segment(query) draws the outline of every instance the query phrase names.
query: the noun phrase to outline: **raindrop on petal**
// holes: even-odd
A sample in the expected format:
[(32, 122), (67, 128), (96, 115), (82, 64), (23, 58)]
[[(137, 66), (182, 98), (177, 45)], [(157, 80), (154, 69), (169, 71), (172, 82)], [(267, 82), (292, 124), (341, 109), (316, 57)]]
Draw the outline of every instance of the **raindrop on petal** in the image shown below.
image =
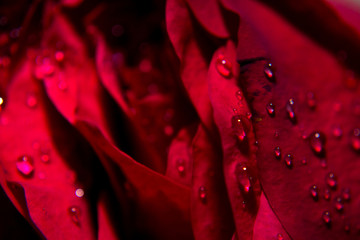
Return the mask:
[(315, 109), (316, 107), (316, 101), (315, 94), (312, 92), (308, 92), (306, 96), (307, 98), (307, 104), (310, 109)]
[(342, 191), (342, 199), (345, 201), (350, 201), (351, 196), (350, 191), (350, 189), (348, 188), (344, 188)]
[(37, 99), (36, 95), (32, 93), (28, 93), (27, 95), (26, 104), (29, 108), (34, 108), (36, 107), (38, 102)]
[(180, 176), (184, 176), (185, 172), (185, 162), (183, 158), (180, 158), (176, 160), (176, 168)]
[(248, 193), (251, 189), (252, 185), (251, 183), (251, 179), (249, 175), (248, 168), (243, 164), (240, 163), (236, 165), (235, 173), (238, 184), (242, 190), (246, 193)]
[(296, 116), (294, 109), (294, 101), (291, 97), (291, 99), (289, 99), (286, 105), (286, 109), (288, 116), (290, 120), (293, 124), (296, 124), (297, 121)]
[(356, 151), (360, 151), (360, 130), (359, 128), (355, 128), (353, 131), (351, 138), (351, 144), (352, 148)]
[(64, 52), (62, 51), (56, 51), (55, 54), (55, 60), (58, 62), (62, 62), (64, 59)]
[(37, 64), (36, 64), (34, 72), (35, 77), (40, 80), (45, 79), (43, 78), (48, 77), (50, 76), (55, 72), (55, 68), (53, 64), (50, 59), (46, 57), (44, 58), (43, 58), (39, 56), (36, 59)]
[(286, 165), (290, 170), (293, 166), (293, 156), (290, 154), (289, 154), (285, 156), (284, 159)]
[(324, 199), (328, 201), (331, 199), (331, 193), (330, 189), (326, 188), (324, 191)]
[(223, 54), (220, 54), (217, 59), (216, 62), (216, 68), (219, 74), (226, 78), (231, 78), (232, 76), (232, 67), (231, 63), (227, 60)]
[(23, 155), (18, 158), (16, 162), (16, 167), (19, 172), (24, 176), (27, 177), (31, 177), (34, 170), (33, 161), (32, 157), (25, 155)]
[(243, 99), (243, 95), (241, 91), (242, 90), (240, 90), (236, 92), (236, 96), (239, 101), (242, 101)]
[(80, 225), (80, 218), (81, 212), (79, 208), (75, 206), (73, 206), (68, 209), (68, 211), (69, 215), (73, 223), (77, 224), (75, 225)]
[(326, 177), (326, 182), (328, 186), (332, 189), (336, 189), (337, 185), (337, 182), (336, 177), (333, 173), (329, 173)]
[(320, 132), (313, 132), (312, 134), (311, 132), (309, 139), (311, 148), (315, 154), (319, 156), (319, 155), (323, 155), (325, 150), (324, 147), (325, 147), (325, 143), (326, 139), (324, 134)]
[(280, 233), (278, 233), (277, 236), (277, 240), (284, 240), (284, 238), (282, 234)]
[(318, 200), (318, 187), (316, 185), (312, 185), (310, 188), (310, 194), (312, 198), (316, 201)]
[(264, 73), (266, 78), (271, 82), (275, 82), (275, 77), (273, 68), (272, 63), (266, 63), (264, 66)]
[(333, 126), (332, 131), (333, 136), (336, 138), (341, 138), (341, 137), (343, 133), (343, 132), (340, 126)]
[(336, 197), (335, 200), (335, 209), (340, 212), (343, 210), (344, 206), (343, 201), (341, 197)]
[(77, 190), (76, 188), (75, 194), (77, 197), (82, 198), (83, 197), (85, 193), (83, 189), (82, 188), (78, 188)]
[(0, 113), (3, 109), (5, 104), (4, 103), (4, 98), (0, 96)]
[(273, 102), (272, 104), (271, 102), (267, 104), (266, 108), (267, 112), (269, 115), (269, 116), (274, 117), (275, 115), (275, 105), (274, 107)]
[(202, 203), (206, 203), (207, 199), (207, 195), (206, 190), (204, 186), (201, 186), (198, 191), (198, 193), (200, 200)]
[(231, 121), (232, 123), (232, 128), (234, 133), (240, 142), (243, 142), (245, 139), (247, 134), (246, 133), (245, 118), (239, 115), (234, 115), (236, 116), (233, 116)]
[(280, 147), (276, 146), (278, 147), (275, 147), (274, 151), (275, 157), (276, 159), (280, 159), (281, 157), (281, 151)]
[(329, 211), (325, 211), (324, 213), (323, 211), (322, 218), (323, 220), (326, 225), (329, 226), (331, 225), (331, 216)]

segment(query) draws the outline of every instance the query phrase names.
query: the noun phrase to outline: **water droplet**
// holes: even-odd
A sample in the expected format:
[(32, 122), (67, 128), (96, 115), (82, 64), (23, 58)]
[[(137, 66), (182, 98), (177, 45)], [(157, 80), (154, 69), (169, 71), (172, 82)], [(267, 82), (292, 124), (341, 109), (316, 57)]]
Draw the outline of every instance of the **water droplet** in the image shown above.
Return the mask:
[(199, 197), (202, 203), (206, 203), (207, 197), (207, 195), (206, 190), (204, 186), (201, 186), (198, 191)]
[(320, 132), (313, 132), (312, 134), (311, 132), (309, 139), (311, 148), (315, 154), (319, 156), (324, 154), (324, 147), (326, 139), (324, 134)]
[(19, 172), (24, 176), (27, 177), (31, 177), (34, 170), (33, 161), (32, 157), (25, 155), (23, 155), (18, 158), (16, 162), (16, 167)]
[(344, 188), (342, 191), (342, 199), (345, 201), (350, 201), (351, 196), (350, 191), (350, 189), (348, 188)]
[(284, 238), (282, 234), (280, 233), (278, 233), (277, 236), (277, 240), (284, 240)]
[(290, 120), (293, 124), (296, 124), (297, 121), (296, 116), (294, 109), (294, 101), (291, 97), (291, 99), (289, 99), (286, 105), (286, 109), (288, 116)]
[(275, 115), (275, 105), (274, 107), (273, 102), (272, 104), (271, 102), (267, 104), (266, 108), (267, 112), (269, 115), (269, 116), (274, 117)]
[(241, 91), (242, 90), (240, 90), (236, 92), (236, 96), (239, 101), (242, 101), (243, 99), (243, 95)]
[(301, 159), (303, 160), (300, 162), (304, 165), (308, 164), (307, 163), (307, 159), (305, 157)]
[(329, 226), (331, 225), (331, 216), (329, 211), (325, 211), (324, 213), (323, 211), (322, 218), (323, 220), (326, 225)]
[(318, 187), (315, 185), (314, 185), (310, 187), (310, 193), (312, 198), (316, 201), (318, 200)]
[(336, 138), (341, 138), (343, 133), (343, 132), (340, 126), (336, 125), (337, 126), (333, 126), (332, 131), (333, 136)]
[(345, 224), (344, 229), (345, 232), (348, 233), (350, 232), (350, 225), (349, 224)]
[(63, 51), (56, 51), (55, 54), (55, 60), (58, 62), (62, 62), (63, 61), (65, 56)]
[(276, 159), (280, 159), (281, 157), (281, 150), (279, 146), (278, 146), (276, 147), (275, 147), (274, 151), (275, 157)]
[(44, 79), (45, 77), (49, 77), (55, 72), (55, 68), (50, 58), (47, 57), (43, 58), (39, 56), (36, 59), (36, 64), (34, 72), (35, 77), (40, 80)]
[(185, 162), (183, 158), (180, 158), (176, 160), (176, 168), (180, 176), (184, 176), (185, 172)]
[(26, 104), (29, 108), (34, 108), (36, 107), (38, 102), (37, 99), (36, 95), (32, 93), (28, 93), (27, 95)]
[(242, 208), (245, 209), (246, 208), (246, 204), (247, 204), (245, 200), (243, 200), (242, 203)]
[(264, 66), (264, 73), (266, 78), (271, 82), (275, 82), (275, 77), (273, 68), (272, 63), (266, 63)]
[(290, 154), (289, 154), (285, 156), (284, 159), (286, 165), (290, 170), (293, 166), (293, 156)]
[(82, 188), (78, 188), (77, 190), (76, 188), (75, 194), (77, 197), (82, 198), (83, 197), (85, 193), (83, 189)]
[(174, 131), (173, 127), (171, 125), (167, 125), (164, 127), (164, 131), (165, 135), (169, 136), (173, 135)]
[(246, 117), (250, 120), (252, 117), (252, 113), (250, 112), (246, 112)]
[(61, 79), (60, 81), (59, 79), (58, 85), (57, 85), (59, 89), (60, 90), (64, 92), (65, 91), (68, 89), (68, 85), (67, 80), (63, 79)]
[(226, 78), (231, 78), (232, 76), (232, 67), (231, 63), (227, 60), (223, 54), (220, 54), (218, 57), (217, 61), (216, 59), (216, 68), (219, 74)]
[(278, 138), (280, 135), (279, 131), (275, 130), (274, 135), (275, 138)]
[(68, 209), (68, 212), (73, 223), (77, 224), (75, 225), (80, 225), (80, 218), (81, 212), (79, 208), (75, 206), (73, 206)]
[(335, 200), (335, 209), (340, 212), (343, 210), (344, 206), (343, 201), (341, 197), (336, 197)]
[(247, 133), (246, 135), (245, 124), (245, 118), (239, 115), (234, 115), (236, 116), (233, 116), (231, 121), (232, 123), (232, 128), (234, 133), (237, 137), (240, 142), (242, 142), (245, 140)]
[(335, 175), (333, 173), (329, 173), (326, 177), (326, 182), (329, 187), (333, 189), (336, 189), (337, 185), (337, 181)]
[(360, 151), (360, 130), (359, 128), (355, 128), (353, 131), (351, 138), (351, 144), (352, 146), (355, 151)]
[(4, 106), (4, 98), (2, 97), (0, 97), (0, 112), (3, 110)]
[(327, 168), (328, 164), (327, 166), (327, 160), (325, 159), (321, 159), (320, 162), (320, 166), (323, 168)]
[(251, 189), (252, 185), (251, 183), (251, 179), (249, 175), (248, 169), (246, 165), (240, 163), (236, 165), (235, 173), (237, 181), (242, 191), (243, 191), (246, 193), (248, 193)]
[(308, 92), (306, 96), (307, 100), (307, 104), (310, 109), (315, 109), (316, 107), (316, 101), (315, 94), (312, 92)]
[(328, 201), (331, 199), (331, 193), (330, 189), (326, 188), (324, 191), (324, 199)]

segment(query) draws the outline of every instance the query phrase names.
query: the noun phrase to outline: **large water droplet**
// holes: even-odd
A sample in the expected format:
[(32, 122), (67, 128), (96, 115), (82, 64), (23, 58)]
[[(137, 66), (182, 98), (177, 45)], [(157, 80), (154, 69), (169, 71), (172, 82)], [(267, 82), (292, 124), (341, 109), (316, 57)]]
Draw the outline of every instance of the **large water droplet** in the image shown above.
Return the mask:
[(326, 225), (329, 226), (331, 225), (331, 216), (329, 211), (325, 211), (324, 213), (323, 211), (322, 218), (323, 220)]
[(328, 201), (331, 199), (331, 193), (330, 189), (326, 188), (324, 191), (324, 199)]
[(326, 139), (324, 134), (320, 132), (314, 132), (310, 134), (309, 139), (311, 148), (316, 155), (321, 156), (324, 154), (325, 148), (324, 150), (325, 144)]
[(83, 197), (85, 193), (83, 189), (82, 188), (78, 188), (77, 190), (76, 188), (75, 194), (77, 197), (82, 198)]
[(266, 78), (271, 82), (275, 82), (275, 77), (273, 68), (272, 63), (266, 63), (264, 66), (264, 73)]
[(279, 146), (278, 146), (276, 147), (275, 147), (274, 151), (275, 157), (276, 159), (280, 159), (281, 157), (281, 150)]
[(275, 108), (274, 104), (270, 102), (271, 103), (267, 104), (266, 108), (267, 112), (269, 115), (269, 116), (274, 117), (275, 115)]
[(0, 96), (0, 113), (3, 109), (5, 104), (4, 103), (4, 98)]
[(75, 206), (73, 206), (68, 209), (68, 211), (69, 215), (73, 223), (74, 223), (79, 226), (80, 224), (80, 218), (81, 212), (79, 208)]
[(176, 168), (180, 176), (184, 176), (185, 174), (185, 162), (183, 158), (180, 158), (176, 160)]
[(343, 210), (344, 206), (343, 201), (341, 197), (336, 197), (335, 200), (335, 209), (340, 212)]
[(219, 54), (219, 55), (216, 61), (216, 68), (219, 74), (226, 78), (231, 78), (232, 76), (232, 67), (231, 63), (227, 60), (223, 54)]
[(36, 107), (38, 102), (37, 99), (36, 95), (33, 93), (29, 93), (27, 94), (26, 105), (30, 108), (34, 108)]
[(345, 201), (350, 201), (351, 196), (350, 191), (350, 189), (348, 188), (344, 188), (342, 191), (342, 199)]
[(286, 109), (288, 116), (290, 120), (293, 124), (296, 124), (297, 121), (296, 116), (294, 109), (294, 101), (291, 97), (286, 104)]
[(337, 182), (336, 177), (333, 173), (329, 173), (326, 177), (326, 182), (329, 187), (333, 189), (336, 189), (337, 186)]
[(251, 189), (252, 185), (251, 182), (251, 178), (249, 175), (248, 169), (246, 165), (239, 163), (236, 167), (235, 173), (237, 181), (242, 191), (243, 191), (246, 193), (248, 193)]
[(318, 187), (316, 185), (312, 185), (310, 188), (310, 193), (312, 198), (316, 201), (318, 200)]
[(58, 62), (62, 62), (63, 61), (65, 56), (63, 51), (56, 51), (55, 54), (55, 60)]
[(355, 128), (353, 131), (351, 138), (351, 145), (355, 151), (360, 151), (360, 130), (359, 128)]
[(247, 134), (246, 133), (246, 129), (245, 120), (246, 122), (245, 118), (239, 115), (234, 115), (236, 116), (233, 116), (231, 121), (232, 123), (232, 128), (234, 133), (240, 142), (243, 142), (245, 139)]
[(27, 177), (31, 177), (33, 173), (34, 170), (33, 161), (32, 157), (25, 155), (23, 155), (18, 158), (16, 162), (16, 167), (19, 172), (24, 176)]
[(200, 201), (203, 203), (206, 203), (207, 199), (207, 192), (205, 187), (204, 186), (200, 186), (202, 187), (199, 187), (198, 193)]
[(290, 154), (289, 154), (285, 156), (284, 159), (286, 165), (290, 170), (293, 166), (293, 156)]
[(284, 240), (284, 238), (282, 234), (280, 233), (278, 233), (277, 236), (277, 240)]
[(39, 55), (36, 59), (36, 63), (37, 63), (35, 67), (34, 74), (37, 79), (41, 80), (52, 75), (54, 73), (55, 69), (55, 68), (50, 58), (47, 57), (43, 58), (40, 56)]
[(306, 96), (307, 98), (307, 104), (310, 109), (315, 109), (316, 107), (316, 101), (315, 94), (312, 92), (308, 92)]

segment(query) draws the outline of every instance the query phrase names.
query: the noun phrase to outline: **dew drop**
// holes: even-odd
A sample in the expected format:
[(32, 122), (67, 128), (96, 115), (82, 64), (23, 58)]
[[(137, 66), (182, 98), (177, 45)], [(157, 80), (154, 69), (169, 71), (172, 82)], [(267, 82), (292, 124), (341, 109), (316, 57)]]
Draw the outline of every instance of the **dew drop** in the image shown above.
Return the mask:
[(198, 191), (198, 193), (200, 200), (202, 203), (206, 203), (207, 199), (207, 195), (206, 190), (204, 186), (201, 186)]
[(247, 166), (243, 164), (239, 163), (236, 167), (235, 173), (238, 184), (240, 186), (241, 190), (245, 192), (246, 193), (250, 192), (252, 186), (251, 182), (251, 178), (250, 178)]
[(335, 200), (335, 209), (340, 212), (343, 210), (344, 206), (343, 201), (341, 197), (336, 197)]
[(333, 136), (336, 138), (341, 138), (343, 133), (343, 132), (340, 126), (336, 125), (337, 126), (333, 126), (332, 131)]
[(43, 58), (39, 56), (36, 59), (36, 64), (34, 72), (35, 77), (40, 80), (50, 76), (54, 73), (55, 69), (54, 65), (53, 64), (50, 59), (50, 58), (47, 57)]
[(252, 113), (250, 112), (246, 112), (246, 116), (248, 120), (249, 118), (249, 121), (252, 117)]
[(281, 157), (281, 150), (279, 146), (278, 146), (276, 147), (275, 147), (274, 151), (275, 157), (276, 159), (280, 159)]
[(243, 117), (239, 115), (234, 115), (236, 116), (233, 116), (231, 121), (232, 123), (232, 128), (234, 133), (240, 142), (243, 142), (245, 139), (247, 134), (246, 133), (245, 126), (246, 128), (244, 121), (245, 121), (244, 117)]
[(297, 121), (296, 116), (294, 109), (294, 101), (291, 97), (286, 104), (286, 109), (288, 116), (290, 120), (293, 124), (296, 124)]
[(336, 189), (337, 185), (337, 181), (335, 175), (333, 173), (329, 173), (326, 177), (326, 182), (328, 186), (332, 189)]
[(348, 188), (344, 188), (342, 191), (342, 198), (343, 200), (348, 202), (348, 200), (349, 202), (351, 197), (350, 190), (349, 188)]
[(316, 107), (316, 101), (315, 94), (312, 92), (308, 92), (306, 96), (307, 104), (310, 109), (315, 109)]
[(33, 173), (34, 170), (33, 161), (32, 157), (25, 155), (23, 155), (18, 158), (16, 162), (16, 167), (19, 172), (24, 176), (27, 177), (31, 177)]
[(310, 194), (312, 198), (316, 201), (318, 200), (318, 187), (316, 185), (312, 185), (310, 188)]
[(83, 197), (85, 193), (83, 189), (82, 188), (78, 188), (77, 190), (76, 188), (75, 194), (77, 197), (82, 198)]
[(355, 128), (353, 131), (351, 138), (351, 144), (352, 148), (356, 151), (360, 151), (360, 130), (359, 128)]
[(304, 159), (303, 157), (301, 163), (304, 165), (308, 164), (307, 163), (307, 158), (304, 157)]
[(241, 101), (243, 100), (243, 95), (241, 91), (240, 90), (235, 93), (237, 94), (235, 94), (238, 100)]
[(273, 68), (272, 63), (266, 63), (264, 66), (264, 73), (266, 78), (271, 82), (275, 82), (275, 77)]
[(223, 54), (220, 54), (217, 59), (216, 62), (216, 68), (219, 74), (226, 78), (231, 78), (232, 76), (232, 67), (231, 63), (227, 60)]
[(284, 238), (282, 234), (280, 233), (278, 233), (277, 236), (277, 240), (284, 240)]
[(63, 51), (56, 51), (55, 54), (55, 60), (58, 62), (62, 62), (63, 61), (65, 56)]
[(29, 108), (34, 108), (36, 107), (38, 102), (37, 99), (36, 95), (32, 93), (28, 93), (27, 95), (26, 104)]
[(293, 166), (293, 156), (291, 154), (287, 154), (289, 155), (286, 155), (284, 159), (286, 165), (290, 170)]
[(328, 201), (331, 199), (331, 194), (330, 189), (326, 188), (324, 191), (324, 199)]
[(267, 112), (269, 115), (269, 116), (274, 117), (275, 115), (275, 105), (274, 107), (273, 102), (272, 104), (271, 102), (267, 104), (266, 108)]
[(68, 209), (68, 211), (69, 215), (73, 223), (77, 224), (75, 225), (80, 225), (80, 218), (81, 212), (79, 208), (75, 206), (73, 206)]
[(176, 168), (180, 176), (184, 176), (185, 172), (185, 162), (183, 158), (180, 158), (176, 160)]
[(331, 216), (329, 211), (325, 211), (324, 213), (323, 211), (322, 218), (323, 220), (326, 225), (329, 226), (331, 225)]
[(276, 138), (278, 138), (280, 136), (280, 132), (276, 130), (275, 129), (274, 136)]
[(311, 148), (315, 154), (319, 156), (324, 154), (324, 150), (325, 144), (326, 139), (324, 134), (320, 132), (313, 132), (312, 134), (311, 132), (309, 139)]
[(4, 107), (4, 98), (0, 96), (0, 113), (3, 109)]

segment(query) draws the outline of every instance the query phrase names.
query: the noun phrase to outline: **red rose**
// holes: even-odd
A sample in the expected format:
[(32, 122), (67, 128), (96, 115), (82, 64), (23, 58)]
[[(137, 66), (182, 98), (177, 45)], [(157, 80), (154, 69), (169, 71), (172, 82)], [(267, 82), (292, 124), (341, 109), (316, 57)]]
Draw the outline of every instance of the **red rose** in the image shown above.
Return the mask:
[[(3, 27), (0, 38), (3, 53), (0, 58), (1, 96), (0, 128), (2, 135), (0, 147), (1, 185), (16, 211), (3, 193), (2, 201), (12, 218), (2, 223), (3, 227), (16, 225), (27, 232), (3, 231), (4, 238), (93, 239), (355, 239), (358, 235), (359, 177), (360, 128), (359, 124), (360, 106), (358, 83), (359, 30), (355, 20), (359, 17), (350, 11), (347, 4), (305, 1), (295, 4), (289, 2), (213, 0), (209, 1), (179, 0), (157, 1), (105, 1), (66, 1), (4, 4), (0, 23)], [(25, 16), (21, 26), (14, 27), (17, 23), (13, 16)], [(17, 215), (19, 211), (29, 224)]]

